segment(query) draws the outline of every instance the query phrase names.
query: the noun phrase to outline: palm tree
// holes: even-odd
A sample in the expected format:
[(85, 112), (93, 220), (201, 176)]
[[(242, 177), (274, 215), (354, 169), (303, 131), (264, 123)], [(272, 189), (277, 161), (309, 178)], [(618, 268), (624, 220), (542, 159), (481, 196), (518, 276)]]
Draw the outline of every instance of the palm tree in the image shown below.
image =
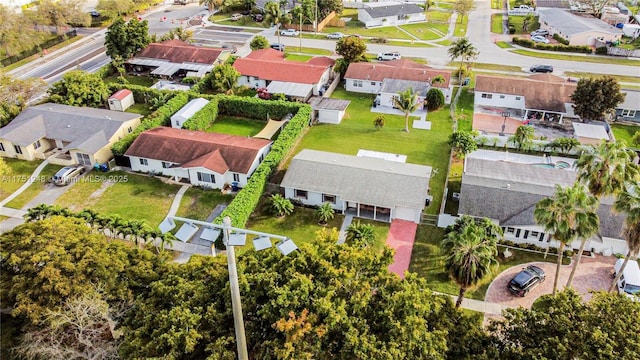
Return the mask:
[(271, 1), (266, 3), (264, 7), (265, 15), (264, 20), (276, 26), (276, 31), (278, 38), (278, 43), (281, 43), (280, 38), (280, 29), (281, 25), (285, 25), (291, 23), (291, 18), (288, 14), (284, 12), (279, 3), (274, 1)]
[(276, 217), (283, 217), (292, 213), (294, 209), (294, 207), (290, 200), (283, 197), (279, 194), (273, 194), (270, 199), (270, 206), (273, 213)]
[(374, 227), (370, 224), (364, 224), (358, 221), (352, 223), (347, 227), (346, 232), (346, 241), (350, 244), (359, 246), (364, 248), (370, 246), (375, 240), (375, 232)]
[(578, 172), (578, 181), (585, 184), (591, 194), (599, 198), (608, 195), (613, 195), (623, 190), (626, 184), (631, 184), (637, 181), (640, 172), (638, 166), (632, 162), (636, 156), (634, 151), (626, 147), (623, 143), (615, 142), (608, 143), (604, 142), (588, 151), (582, 154), (576, 163), (576, 167)]
[(122, 231), (127, 224), (127, 221), (120, 216), (116, 214), (108, 217), (107, 224), (107, 228), (109, 229), (111, 238), (116, 239), (121, 233), (122, 235)]
[(524, 125), (518, 127), (514, 135), (509, 138), (508, 142), (514, 143), (518, 151), (519, 150), (523, 149), (527, 149), (533, 144), (534, 132), (534, 128), (531, 126)]
[(461, 288), (456, 302), (456, 307), (460, 306), (468, 288), (475, 285), (491, 273), (498, 264), (496, 258), (498, 253), (496, 244), (498, 237), (502, 236), (502, 229), (486, 218), (477, 220), (467, 216), (462, 216), (448, 230), (445, 238), (442, 242), (442, 250), (446, 254), (445, 267), (448, 273)]
[(462, 76), (462, 68), (465, 63), (471, 59), (478, 57), (479, 53), (473, 44), (469, 40), (469, 39), (465, 37), (459, 39), (452, 44), (452, 46), (448, 49), (448, 53), (452, 61), (460, 57), (459, 80), (461, 80)]
[(418, 98), (417, 92), (416, 94), (411, 87), (406, 90), (398, 93), (398, 96), (394, 96), (393, 99), (394, 106), (404, 113), (405, 117), (405, 127), (404, 131), (409, 132), (408, 122), (410, 114), (415, 111), (419, 107), (417, 102)]
[(555, 279), (553, 289), (553, 295), (556, 294), (560, 270), (565, 246), (578, 238), (587, 238), (597, 230), (598, 218), (595, 212), (597, 207), (586, 192), (584, 186), (575, 183), (572, 187), (562, 187), (556, 184), (556, 190), (553, 197), (542, 199), (536, 206), (534, 212), (535, 221), (540, 225), (544, 227), (545, 231), (552, 233), (552, 238), (560, 242)]
[(618, 194), (617, 198), (614, 204), (614, 210), (625, 213), (626, 217), (623, 233), (628, 247), (628, 252), (623, 263), (609, 289), (609, 293), (614, 289), (631, 257), (635, 256), (637, 257), (640, 251), (640, 187), (637, 183), (629, 186), (622, 192)]
[(51, 208), (52, 207), (46, 204), (42, 203), (34, 207), (28, 209), (26, 214), (24, 215), (28, 223), (29, 222), (41, 220), (42, 220), (48, 217), (50, 213)]
[(93, 229), (97, 222), (99, 217), (99, 213), (91, 209), (85, 209), (83, 210), (77, 214), (78, 217), (84, 219), (89, 226)]
[(442, 75), (439, 75), (437, 76), (431, 80), (431, 85), (436, 86), (444, 84), (446, 80), (445, 79)]
[(323, 225), (326, 225), (328, 221), (334, 218), (335, 212), (330, 202), (324, 202), (323, 204), (319, 206), (316, 210), (316, 215), (319, 219), (319, 223)]

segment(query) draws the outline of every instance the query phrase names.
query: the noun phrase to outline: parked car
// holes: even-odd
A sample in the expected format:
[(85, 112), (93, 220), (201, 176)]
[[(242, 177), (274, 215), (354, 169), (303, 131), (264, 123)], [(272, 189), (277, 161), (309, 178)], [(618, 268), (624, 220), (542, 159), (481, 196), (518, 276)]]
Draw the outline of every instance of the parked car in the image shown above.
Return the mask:
[(280, 35), (285, 36), (292, 36), (294, 37), (299, 35), (299, 31), (298, 31), (294, 29), (287, 29), (280, 31)]
[(270, 45), (270, 47), (273, 49), (284, 52), (285, 50), (285, 45), (280, 43), (275, 43)]
[(534, 36), (531, 36), (531, 40), (535, 42), (543, 43), (548, 44), (549, 42), (549, 41), (546, 37), (538, 35)]
[(536, 266), (530, 265), (517, 274), (508, 284), (508, 289), (514, 294), (523, 297), (527, 295), (529, 291), (538, 285), (545, 281), (546, 275), (543, 269)]
[(535, 65), (530, 67), (530, 72), (537, 73), (549, 73), (553, 72), (553, 67), (550, 65)]
[(78, 166), (76, 167), (64, 167), (57, 172), (53, 177), (53, 183), (58, 186), (63, 186), (68, 184), (72, 182), (74, 178), (84, 173), (86, 169), (82, 166)]
[(252, 19), (256, 22), (262, 22), (263, 20), (263, 15), (261, 14), (251, 14)]
[[(625, 267), (619, 280), (617, 281), (616, 286), (620, 294), (623, 294), (634, 301), (640, 301), (640, 267), (637, 261), (630, 260)], [(618, 259), (615, 264), (613, 276), (614, 279), (622, 266), (624, 259)]]
[(530, 33), (531, 36), (543, 36), (545, 37), (549, 35), (549, 31), (547, 30), (542, 29), (538, 29)]
[(345, 35), (343, 33), (339, 32), (336, 32), (332, 33), (326, 35), (327, 39), (340, 39), (344, 37)]
[(386, 52), (382, 53), (378, 53), (377, 58), (378, 60), (382, 61), (397, 60), (401, 59), (401, 54), (400, 56), (399, 52)]
[(241, 14), (236, 13), (237, 14), (233, 14), (230, 18), (231, 21), (237, 21), (239, 20), (244, 16)]

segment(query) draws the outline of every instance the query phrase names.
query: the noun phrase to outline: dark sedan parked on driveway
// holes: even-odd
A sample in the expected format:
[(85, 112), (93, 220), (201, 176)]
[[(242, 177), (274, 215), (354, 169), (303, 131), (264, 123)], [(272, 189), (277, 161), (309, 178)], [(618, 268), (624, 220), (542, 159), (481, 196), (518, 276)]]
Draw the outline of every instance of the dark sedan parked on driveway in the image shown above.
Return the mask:
[(510, 281), (508, 285), (508, 289), (515, 295), (521, 296), (523, 297), (527, 295), (529, 291), (541, 283), (545, 281), (546, 276), (544, 270), (536, 266), (531, 265), (524, 269), (520, 272)]

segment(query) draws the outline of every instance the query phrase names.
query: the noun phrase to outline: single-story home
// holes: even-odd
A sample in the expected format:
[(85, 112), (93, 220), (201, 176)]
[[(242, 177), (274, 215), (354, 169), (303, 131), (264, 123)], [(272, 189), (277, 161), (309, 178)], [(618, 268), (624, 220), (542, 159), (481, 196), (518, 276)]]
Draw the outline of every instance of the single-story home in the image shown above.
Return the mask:
[(432, 86), (443, 92), (446, 103), (450, 103), (452, 91), (451, 82), (451, 72), (447, 70), (438, 70), (422, 64), (406, 59), (373, 63), (366, 62), (350, 63), (344, 77), (346, 90), (354, 92), (378, 94), (381, 106), (392, 106), (392, 99), (399, 91), (403, 91), (411, 87), (416, 91), (420, 90), (424, 95)]
[(237, 81), (238, 86), (247, 86), (254, 89), (261, 88), (266, 88), (270, 94), (281, 93), (290, 99), (305, 102), (313, 95), (322, 95), (322, 85), (328, 85), (335, 76), (332, 68), (335, 63), (333, 59), (326, 57), (314, 57), (305, 62), (286, 61), (284, 53), (273, 49), (269, 48), (252, 51), (247, 57), (236, 59), (233, 66), (241, 75)]
[(571, 96), (576, 88), (576, 83), (569, 82), (562, 78), (549, 74), (535, 74), (528, 77), (512, 77), (492, 75), (477, 75), (474, 93), (474, 113), (494, 113), (498, 115), (498, 120), (503, 121), (499, 117), (501, 112), (508, 111), (511, 117), (519, 118), (523, 121), (535, 118), (558, 123), (562, 123), (565, 117), (574, 118)]
[(388, 222), (394, 219), (401, 219), (420, 223), (422, 212), (428, 199), (429, 183), (432, 171), (431, 167), (387, 160), (379, 158), (348, 155), (305, 149), (293, 158), (281, 183), (286, 198), (311, 206), (318, 206), (328, 201), (336, 211), (358, 217)]
[(568, 41), (570, 45), (579, 45), (594, 46), (597, 39), (601, 42), (614, 42), (621, 39), (622, 35), (622, 30), (588, 14), (580, 14), (574, 13), (558, 8), (539, 9), (539, 17), (540, 29), (548, 30), (550, 35), (558, 34), (562, 38)]
[(195, 115), (199, 111), (209, 103), (209, 100), (202, 98), (195, 98), (190, 101), (173, 115), (171, 117), (171, 126), (174, 128), (182, 128), (185, 122)]
[(309, 103), (312, 107), (313, 111), (312, 119), (322, 123), (339, 124), (342, 120), (346, 112), (346, 109), (351, 102), (348, 100), (337, 99), (315, 96), (310, 99)]
[(597, 145), (604, 141), (609, 142), (611, 139), (608, 129), (608, 125), (605, 123), (589, 123), (589, 124), (577, 122), (573, 122), (572, 125), (574, 129), (574, 133), (577, 140), (583, 145)]
[(105, 163), (113, 157), (111, 150), (112, 145), (132, 132), (140, 123), (141, 115), (132, 113), (85, 107), (78, 107), (52, 103), (46, 103), (39, 105), (28, 107), (6, 126), (0, 129), (0, 156), (27, 160), (44, 159), (48, 158), (50, 163), (64, 166), (77, 164), (89, 166)]
[(381, 26), (400, 25), (415, 22), (426, 21), (424, 9), (412, 3), (389, 1), (382, 1), (380, 2), (374, 2), (364, 3), (363, 7), (358, 9), (358, 21), (364, 23), (366, 28)]
[[(542, 247), (559, 245), (544, 228), (536, 223), (533, 215), (536, 204), (544, 198), (554, 196), (556, 183), (565, 187), (574, 184), (577, 174), (572, 165), (575, 159), (555, 157), (545, 157), (484, 150), (480, 150), (467, 155), (465, 159), (459, 201), (459, 214), (489, 218), (503, 228), (505, 239), (516, 242), (534, 244)], [(598, 234), (589, 239), (585, 249), (608, 255), (619, 253), (626, 254), (627, 247), (622, 234), (624, 216), (612, 211), (613, 198), (604, 197), (598, 210), (600, 222)], [(578, 249), (581, 242), (577, 241), (569, 245), (569, 248)]]
[(626, 93), (625, 99), (622, 103), (618, 105), (615, 111), (616, 120), (620, 120), (636, 122), (640, 122), (640, 91), (623, 90), (624, 93)]
[(133, 94), (130, 90), (126, 89), (121, 89), (116, 92), (108, 98), (109, 109), (115, 111), (124, 111), (134, 104), (134, 99)]
[(164, 78), (202, 77), (211, 71), (216, 64), (222, 64), (229, 57), (229, 50), (207, 47), (196, 46), (181, 40), (173, 39), (158, 43), (152, 43), (148, 45), (125, 63), (127, 71), (132, 71), (138, 73), (147, 73)]
[(245, 186), (249, 178), (270, 150), (272, 142), (269, 140), (217, 133), (209, 133), (164, 127), (158, 127), (141, 133), (125, 153), (129, 157), (132, 170), (160, 175), (170, 176), (177, 181), (184, 181), (194, 185), (212, 188), (223, 188), (225, 184), (234, 184), (239, 187)]

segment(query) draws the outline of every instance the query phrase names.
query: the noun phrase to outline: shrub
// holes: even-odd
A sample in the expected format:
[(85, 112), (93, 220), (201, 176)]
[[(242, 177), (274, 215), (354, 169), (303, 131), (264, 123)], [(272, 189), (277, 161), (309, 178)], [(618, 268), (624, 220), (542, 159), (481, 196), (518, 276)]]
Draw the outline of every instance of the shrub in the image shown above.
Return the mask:
[(381, 130), (384, 127), (385, 123), (385, 119), (384, 115), (378, 115), (374, 120), (374, 126), (377, 130)]
[(606, 46), (596, 47), (595, 53), (599, 55), (607, 55), (608, 53), (608, 48)]
[(370, 40), (371, 43), (375, 43), (382, 44), (387, 43), (387, 39), (384, 37), (375, 37)]
[(521, 46), (540, 50), (555, 51), (563, 52), (584, 53), (589, 54), (594, 51), (588, 46), (564, 45), (546, 44), (540, 43), (536, 43), (531, 40), (527, 39), (523, 39), (516, 37), (512, 38), (512, 42)]
[(435, 88), (431, 88), (427, 93), (425, 99), (427, 103), (427, 108), (430, 112), (438, 109), (444, 105), (445, 99), (444, 95), (441, 90)]
[(569, 45), (569, 41), (563, 38), (557, 34), (554, 34), (553, 37), (553, 39), (564, 45)]
[(218, 114), (218, 100), (215, 98), (210, 102), (183, 124), (183, 129), (193, 130), (204, 131), (208, 128), (214, 123), (217, 118)]

